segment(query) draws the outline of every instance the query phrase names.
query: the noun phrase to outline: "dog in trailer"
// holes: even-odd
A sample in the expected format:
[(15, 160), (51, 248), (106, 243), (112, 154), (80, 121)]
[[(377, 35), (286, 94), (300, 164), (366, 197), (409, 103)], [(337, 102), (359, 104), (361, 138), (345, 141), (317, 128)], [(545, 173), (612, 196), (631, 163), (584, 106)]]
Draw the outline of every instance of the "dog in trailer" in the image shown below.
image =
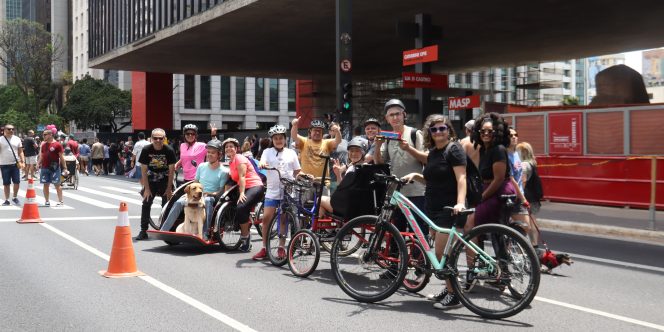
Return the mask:
[(185, 187), (186, 200), (186, 204), (184, 208), (184, 222), (178, 226), (176, 230), (177, 232), (195, 235), (203, 239), (203, 228), (206, 220), (205, 201), (203, 198), (203, 187), (201, 183), (194, 182)]

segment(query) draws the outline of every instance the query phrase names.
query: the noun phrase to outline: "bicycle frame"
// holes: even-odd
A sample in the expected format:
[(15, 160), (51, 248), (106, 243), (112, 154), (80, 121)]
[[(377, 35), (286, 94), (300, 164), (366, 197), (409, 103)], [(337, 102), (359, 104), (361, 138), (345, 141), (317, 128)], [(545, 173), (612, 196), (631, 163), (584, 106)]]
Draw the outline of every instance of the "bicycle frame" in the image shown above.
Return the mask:
[[(415, 235), (425, 249), (425, 252), (435, 271), (443, 271), (450, 251), (455, 239), (462, 242), (476, 254), (479, 254), (479, 257), (492, 268), (497, 263), (495, 259), (487, 254), (476, 244), (471, 241), (467, 241), (463, 239), (463, 235), (454, 228), (443, 228), (436, 225), (420, 210), (409, 200), (402, 194), (395, 189), (390, 199), (390, 205), (398, 207), (402, 212), (406, 218)], [(440, 260), (436, 257), (434, 249), (430, 247), (426, 239), (413, 214), (413, 212), (421, 218), (433, 229), (437, 232), (448, 234), (448, 239), (444, 249), (443, 255)]]

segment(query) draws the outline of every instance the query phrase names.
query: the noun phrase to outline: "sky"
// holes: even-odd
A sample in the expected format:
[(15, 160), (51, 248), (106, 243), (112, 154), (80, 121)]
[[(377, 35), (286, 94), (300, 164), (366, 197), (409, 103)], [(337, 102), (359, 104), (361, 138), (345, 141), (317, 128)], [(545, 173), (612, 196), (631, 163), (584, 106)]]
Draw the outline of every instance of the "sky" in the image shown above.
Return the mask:
[(629, 52), (625, 53), (625, 64), (640, 73), (642, 73), (642, 51), (632, 51), (634, 52)]

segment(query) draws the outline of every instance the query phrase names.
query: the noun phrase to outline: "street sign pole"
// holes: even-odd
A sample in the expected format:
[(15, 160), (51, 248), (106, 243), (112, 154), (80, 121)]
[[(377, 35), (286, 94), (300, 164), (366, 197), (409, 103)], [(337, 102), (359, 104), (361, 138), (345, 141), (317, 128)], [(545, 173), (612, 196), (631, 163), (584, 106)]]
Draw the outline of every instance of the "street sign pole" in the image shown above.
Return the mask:
[(352, 74), (352, 30), (352, 0), (336, 0), (336, 69), (336, 81), (337, 109), (340, 114), (341, 127), (343, 138), (350, 140), (352, 133)]
[[(429, 31), (431, 30), (431, 15), (421, 13), (416, 15), (415, 21), (418, 27), (418, 36), (415, 40), (415, 48), (420, 49), (430, 45)], [(420, 127), (424, 122), (425, 118), (430, 112), (431, 90), (426, 88), (415, 88), (415, 96), (417, 100), (419, 113), (415, 126)], [(427, 62), (428, 63), (419, 63), (415, 65), (415, 73), (430, 74), (431, 72), (431, 63)]]

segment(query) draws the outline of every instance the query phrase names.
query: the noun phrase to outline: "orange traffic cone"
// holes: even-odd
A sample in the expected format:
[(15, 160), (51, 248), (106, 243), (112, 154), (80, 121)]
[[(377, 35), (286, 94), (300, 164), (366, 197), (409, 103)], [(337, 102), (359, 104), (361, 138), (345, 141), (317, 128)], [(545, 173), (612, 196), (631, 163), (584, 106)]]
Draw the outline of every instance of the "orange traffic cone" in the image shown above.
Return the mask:
[(131, 277), (144, 275), (145, 274), (137, 270), (129, 223), (127, 203), (121, 201), (119, 210), (118, 223), (116, 227), (112, 250), (107, 271), (98, 272), (105, 277), (112, 278)]
[(43, 222), (40, 217), (38, 209), (38, 205), (36, 201), (36, 195), (34, 187), (34, 182), (32, 178), (29, 178), (28, 183), (28, 187), (26, 195), (26, 200), (23, 207), (21, 218), (16, 222), (21, 224), (26, 223), (41, 223)]

